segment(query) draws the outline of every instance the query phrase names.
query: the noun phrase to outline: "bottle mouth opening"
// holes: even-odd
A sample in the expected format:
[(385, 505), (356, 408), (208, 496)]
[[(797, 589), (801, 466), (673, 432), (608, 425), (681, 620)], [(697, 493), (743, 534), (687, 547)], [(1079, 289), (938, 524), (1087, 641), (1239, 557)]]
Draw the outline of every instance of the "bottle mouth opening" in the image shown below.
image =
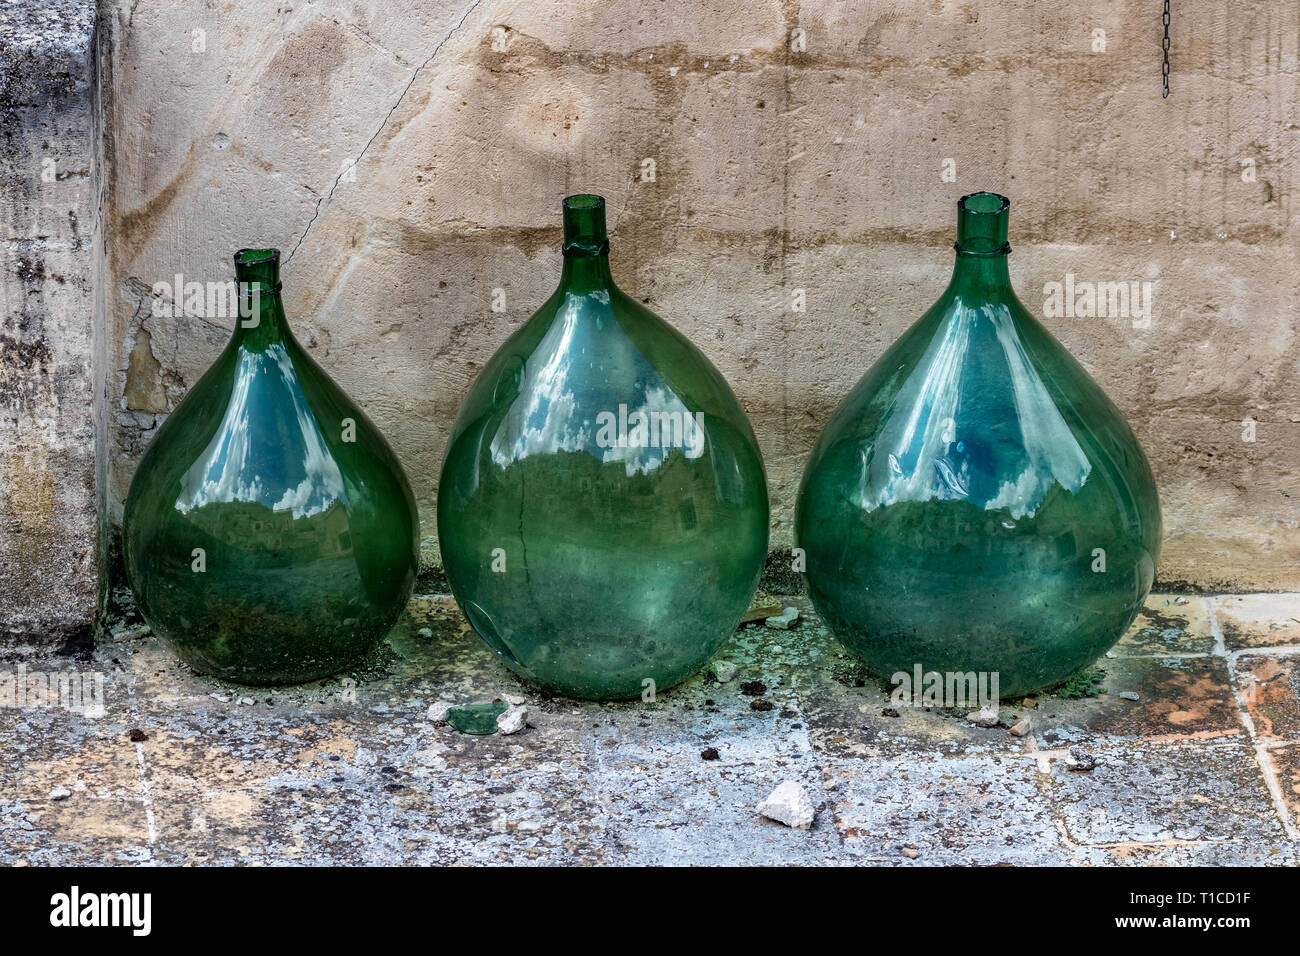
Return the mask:
[(280, 250), (272, 248), (257, 249), (253, 248), (245, 248), (237, 251), (235, 258), (235, 265), (251, 265), (269, 262), (279, 263)]
[(1002, 195), (986, 191), (969, 194), (960, 198), (958, 202), (958, 224), (955, 248), (959, 255), (990, 256), (1001, 256), (1009, 253), (1011, 248), (1007, 240), (1010, 199)]
[(279, 277), (280, 251), (274, 248), (244, 248), (237, 251), (234, 257), (236, 275), (239, 282), (246, 286), (255, 286), (265, 292), (277, 293), (282, 289)]
[(961, 197), (958, 203), (959, 212), (971, 215), (995, 215), (1004, 212), (1009, 209), (1010, 201), (1007, 197), (991, 192), (977, 192)]
[(592, 194), (578, 194), (564, 198), (562, 205), (562, 212), (564, 237), (563, 254), (567, 256), (599, 256), (607, 254), (609, 247), (606, 230), (604, 197)]

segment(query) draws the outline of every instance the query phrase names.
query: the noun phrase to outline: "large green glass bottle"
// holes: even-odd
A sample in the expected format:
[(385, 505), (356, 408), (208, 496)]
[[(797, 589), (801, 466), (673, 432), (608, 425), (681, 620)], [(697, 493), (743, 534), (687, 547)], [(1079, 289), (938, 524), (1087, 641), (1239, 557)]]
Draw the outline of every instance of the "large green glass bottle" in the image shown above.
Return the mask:
[(449, 586), (479, 636), (519, 675), (554, 692), (590, 699), (630, 698), (673, 685), (697, 670), (739, 625), (765, 558), (769, 507), (761, 460), (749, 422), (724, 379), (688, 340), (616, 286), (610, 273), (603, 198), (581, 195), (563, 201), (564, 265), (558, 290), (488, 361), (459, 411), (438, 485), (438, 529)]
[(881, 677), (930, 671), (998, 673), (1001, 695), (1012, 696), (1059, 682), (1093, 661), (1123, 635), (1151, 586), (1162, 535), (1155, 480), (1134, 434), (1097, 384), (1015, 297), (1008, 274), (1007, 199), (981, 192), (959, 201), (956, 264), (950, 284), (937, 303), (872, 366), (830, 419), (806, 466), (797, 507), (796, 538), (805, 553), (807, 586), (816, 609), (844, 644)]
[(387, 634), (409, 598), (418, 564), (418, 522), (411, 489), (396, 457), (376, 428), (306, 353), (289, 330), (281, 302), (277, 250), (244, 250), (234, 257), (242, 307), (229, 345), (163, 424), (138, 465), (124, 510), (124, 546), (127, 572), (141, 612), (156, 634), (197, 670), (234, 681), (256, 684), (294, 683), (327, 676), (361, 659)]

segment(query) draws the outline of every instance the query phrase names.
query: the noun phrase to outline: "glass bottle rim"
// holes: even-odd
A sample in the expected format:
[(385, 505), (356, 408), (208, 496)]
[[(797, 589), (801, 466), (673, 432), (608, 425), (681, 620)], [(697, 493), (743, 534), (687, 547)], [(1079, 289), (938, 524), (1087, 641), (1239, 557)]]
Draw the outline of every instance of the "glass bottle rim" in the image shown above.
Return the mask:
[(237, 278), (242, 270), (246, 273), (256, 269), (269, 277), (271, 281), (266, 281), (259, 278), (246, 279), (241, 281), (259, 282), (270, 293), (279, 293), (282, 289), (279, 271), (281, 254), (279, 248), (267, 247), (246, 247), (238, 250), (233, 256)]
[[(963, 221), (978, 222), (986, 222), (1007, 217), (1010, 204), (1009, 197), (989, 191), (978, 191), (962, 196), (958, 201), (958, 237), (954, 244), (954, 248), (959, 256), (987, 257), (996, 257), (1005, 256), (1011, 252), (1010, 243), (1004, 238), (1000, 244), (988, 249), (973, 248), (969, 245), (963, 247), (961, 239)], [(1005, 222), (1000, 227), (1005, 236)], [(990, 237), (978, 237), (987, 242)]]

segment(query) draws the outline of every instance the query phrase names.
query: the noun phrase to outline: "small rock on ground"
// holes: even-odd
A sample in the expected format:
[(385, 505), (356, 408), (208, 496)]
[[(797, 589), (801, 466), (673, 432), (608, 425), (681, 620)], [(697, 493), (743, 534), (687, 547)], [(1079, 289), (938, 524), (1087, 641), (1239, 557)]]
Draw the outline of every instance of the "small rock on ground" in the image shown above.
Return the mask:
[(1140, 696), (1138, 693), (1130, 691), (1123, 691), (1118, 696), (1123, 699), (1130, 701), (1136, 701), (1140, 700)]
[(909, 859), (915, 859), (919, 858), (919, 851), (917, 847), (908, 845), (902, 848), (901, 852), (903, 856)]
[(1024, 737), (1030, 732), (1030, 722), (1027, 718), (1021, 720), (1014, 724), (1009, 729), (1009, 733), (1018, 737)]
[(738, 668), (734, 663), (724, 660), (719, 660), (711, 662), (710, 670), (717, 682), (723, 684), (730, 682), (736, 675)]
[(426, 719), (435, 724), (440, 724), (445, 723), (447, 711), (454, 705), (449, 702), (443, 701), (435, 701), (428, 709), (426, 713)]
[(983, 706), (979, 711), (968, 714), (968, 720), (977, 726), (985, 728), (995, 727), (999, 723), (998, 708), (995, 704)]
[(521, 705), (512, 705), (508, 710), (497, 716), (497, 732), (504, 735), (514, 734), (520, 732), (526, 727), (529, 714), (529, 707)]
[(66, 799), (71, 796), (71, 791), (68, 789), (63, 787), (59, 787), (49, 791), (48, 798), (52, 801), (58, 801)]
[(766, 618), (765, 623), (767, 627), (782, 630), (788, 630), (798, 621), (800, 616), (798, 608), (791, 606), (786, 606), (781, 615)]
[(781, 823), (795, 829), (811, 829), (816, 813), (811, 801), (803, 787), (795, 781), (788, 780), (781, 783), (756, 809), (761, 816)]
[(1069, 750), (1064, 762), (1068, 769), (1079, 772), (1086, 772), (1092, 770), (1096, 764), (1095, 757), (1078, 746), (1072, 746)]

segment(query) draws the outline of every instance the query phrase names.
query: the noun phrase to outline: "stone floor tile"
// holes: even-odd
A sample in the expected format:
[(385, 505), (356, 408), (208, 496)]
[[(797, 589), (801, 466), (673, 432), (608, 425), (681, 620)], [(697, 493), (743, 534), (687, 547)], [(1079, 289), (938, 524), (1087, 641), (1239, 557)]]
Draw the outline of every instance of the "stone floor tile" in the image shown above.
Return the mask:
[[(1096, 696), (1070, 699), (1048, 695), (1040, 697), (1032, 721), (1036, 740), (1042, 749), (1058, 748), (1075, 743), (1115, 742), (1135, 738), (1231, 737), (1246, 734), (1229, 684), (1227, 663), (1220, 657), (1164, 658), (1110, 658), (1095, 665), (1107, 675), (1098, 687), (1106, 692)], [(1137, 700), (1125, 699), (1124, 694), (1137, 694)]]
[[(965, 756), (945, 758), (930, 754), (865, 760), (833, 756), (823, 760), (836, 824), (850, 854), (874, 862), (904, 865), (911, 863), (938, 865), (988, 864), (1063, 865), (1071, 862), (1037, 783), (1039, 772), (1034, 759)], [(914, 862), (902, 852), (910, 846), (919, 853)]]
[(1212, 599), (1219, 627), (1223, 635), (1226, 648), (1230, 651), (1251, 648), (1300, 645), (1300, 594), (1262, 594), (1219, 596)]
[(1292, 826), (1300, 829), (1300, 745), (1267, 748), (1264, 752), (1265, 757), (1278, 782), (1283, 802), (1287, 808)]
[(1279, 841), (1232, 840), (1216, 842), (1184, 843), (1126, 843), (1103, 847), (1078, 847), (1073, 854), (1080, 864), (1092, 866), (1132, 866), (1190, 867), (1205, 866), (1249, 866), (1294, 867), (1298, 861), (1296, 844)]
[(1149, 595), (1133, 624), (1112, 650), (1113, 656), (1160, 655), (1179, 655), (1195, 653), (1208, 653), (1214, 650), (1215, 639), (1204, 599), (1200, 596), (1154, 593)]
[(1062, 759), (1051, 759), (1051, 798), (1060, 811), (1071, 841), (1080, 844), (1240, 841), (1285, 852), (1290, 847), (1252, 748), (1244, 743), (1201, 743), (1197, 745), (1139, 743), (1093, 751), (1098, 763), (1090, 772), (1070, 771)]
[(1300, 740), (1300, 654), (1283, 656), (1243, 654), (1236, 659), (1237, 679), (1241, 694), (1254, 724), (1256, 736), (1266, 740)]

